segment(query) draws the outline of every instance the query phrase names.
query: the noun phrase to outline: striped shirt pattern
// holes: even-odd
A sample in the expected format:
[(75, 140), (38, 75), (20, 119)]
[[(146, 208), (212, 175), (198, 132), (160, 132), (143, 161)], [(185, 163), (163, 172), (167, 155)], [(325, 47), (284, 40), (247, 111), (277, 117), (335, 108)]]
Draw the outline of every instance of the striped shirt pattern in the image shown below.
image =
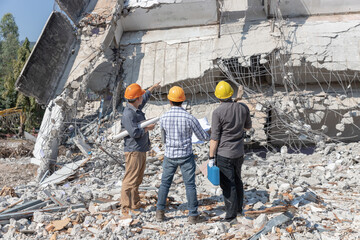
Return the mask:
[(169, 158), (180, 158), (189, 156), (192, 152), (192, 134), (195, 134), (199, 140), (206, 141), (210, 139), (208, 134), (203, 130), (198, 120), (184, 109), (181, 107), (174, 106), (160, 118), (160, 126), (165, 132), (165, 156)]

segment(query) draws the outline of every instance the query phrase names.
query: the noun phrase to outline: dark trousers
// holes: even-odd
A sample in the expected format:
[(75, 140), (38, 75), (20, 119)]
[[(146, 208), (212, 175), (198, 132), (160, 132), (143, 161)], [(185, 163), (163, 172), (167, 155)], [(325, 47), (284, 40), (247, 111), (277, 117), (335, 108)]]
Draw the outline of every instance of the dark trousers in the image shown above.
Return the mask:
[(238, 158), (229, 158), (223, 157), (218, 155), (216, 159), (216, 163), (220, 170), (220, 186), (223, 191), (224, 200), (226, 213), (225, 219), (230, 220), (236, 218), (237, 214), (242, 212), (244, 194), (243, 187), (243, 183), (241, 177), (241, 168), (244, 160), (243, 156)]

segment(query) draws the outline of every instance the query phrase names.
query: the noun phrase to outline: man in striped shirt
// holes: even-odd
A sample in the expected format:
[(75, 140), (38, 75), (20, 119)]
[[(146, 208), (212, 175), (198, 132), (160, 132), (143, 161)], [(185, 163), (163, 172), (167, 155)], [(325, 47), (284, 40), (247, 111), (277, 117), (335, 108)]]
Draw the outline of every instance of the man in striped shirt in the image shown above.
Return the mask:
[(160, 118), (160, 126), (163, 134), (166, 150), (163, 165), (163, 171), (161, 185), (159, 190), (156, 217), (157, 221), (163, 221), (165, 217), (166, 200), (173, 178), (178, 166), (180, 166), (186, 188), (186, 194), (188, 202), (189, 215), (188, 219), (190, 223), (198, 223), (204, 221), (204, 218), (199, 215), (198, 210), (198, 205), (195, 181), (195, 172), (196, 166), (194, 156), (192, 150), (192, 132), (196, 135), (198, 139), (205, 141), (209, 141), (209, 136), (202, 128), (197, 119), (180, 106), (186, 98), (183, 89), (180, 87), (176, 86), (170, 89), (168, 96), (169, 102), (170, 100), (171, 109)]

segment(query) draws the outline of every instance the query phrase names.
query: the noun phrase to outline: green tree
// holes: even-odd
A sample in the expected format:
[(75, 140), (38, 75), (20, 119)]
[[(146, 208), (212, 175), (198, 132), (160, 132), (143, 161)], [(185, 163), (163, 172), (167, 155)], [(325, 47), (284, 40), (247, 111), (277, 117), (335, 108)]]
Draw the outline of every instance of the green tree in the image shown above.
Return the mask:
[(31, 52), (29, 39), (28, 41), (27, 37), (20, 48), (18, 38), (19, 37), (18, 28), (12, 15), (9, 13), (4, 15), (0, 22), (0, 110), (2, 109), (16, 107), (22, 108), (25, 116), (25, 128), (28, 132), (33, 128), (39, 128), (44, 111), (39, 104), (37, 104), (34, 98), (26, 96), (16, 91), (15, 87), (15, 83), (19, 76)]
[(12, 14), (10, 13), (6, 13), (2, 18), (0, 22), (0, 40), (5, 39), (7, 38), (9, 34), (11, 34), (15, 35), (15, 39), (19, 37), (18, 31), (18, 27), (15, 22), (15, 20)]
[[(44, 111), (39, 104), (38, 105), (33, 97), (28, 97), (22, 94), (23, 93), (18, 93), (17, 101), (16, 103), (16, 107), (22, 108), (25, 114), (25, 130), (29, 131), (33, 128), (39, 128), (41, 121)], [(22, 46), (18, 49), (17, 60), (14, 66), (14, 79), (16, 80), (19, 76), (31, 52), (30, 47), (30, 41), (26, 38)]]
[(14, 65), (16, 61), (17, 51), (19, 47), (18, 35), (18, 28), (16, 24), (13, 16), (9, 12), (2, 17), (0, 24), (0, 38), (1, 42), (0, 63), (0, 94), (2, 98), (1, 101), (0, 107), (7, 108), (14, 107), (16, 103), (17, 93), (15, 90)]

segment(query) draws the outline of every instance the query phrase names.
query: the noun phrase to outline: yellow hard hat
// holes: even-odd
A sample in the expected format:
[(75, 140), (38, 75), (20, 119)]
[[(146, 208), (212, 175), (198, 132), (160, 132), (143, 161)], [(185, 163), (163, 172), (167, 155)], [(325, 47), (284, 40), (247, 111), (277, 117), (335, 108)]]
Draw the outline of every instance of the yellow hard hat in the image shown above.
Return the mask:
[(219, 99), (225, 99), (229, 98), (233, 95), (234, 91), (230, 84), (224, 81), (220, 81), (217, 85), (215, 89), (215, 96)]
[(182, 88), (178, 86), (174, 86), (169, 90), (168, 99), (173, 102), (182, 102), (186, 100), (185, 94), (183, 89)]

